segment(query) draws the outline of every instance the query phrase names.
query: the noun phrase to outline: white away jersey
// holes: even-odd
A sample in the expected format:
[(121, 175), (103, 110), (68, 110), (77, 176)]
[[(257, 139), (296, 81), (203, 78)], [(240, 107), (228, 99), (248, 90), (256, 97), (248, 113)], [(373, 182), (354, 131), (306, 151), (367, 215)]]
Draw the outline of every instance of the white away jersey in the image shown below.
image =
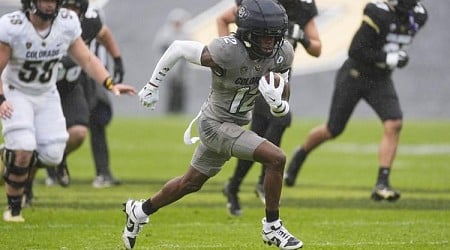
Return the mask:
[(39, 34), (22, 11), (16, 11), (5, 15), (0, 18), (0, 41), (6, 43), (11, 47), (12, 51), (11, 57), (1, 77), (4, 85), (10, 85), (28, 94), (37, 95), (56, 88), (57, 68), (55, 66), (62, 57), (66, 54), (69, 47), (81, 34), (81, 29), (79, 20), (75, 12), (64, 9), (60, 9), (58, 16), (55, 19), (51, 27), (48, 35), (44, 37)]

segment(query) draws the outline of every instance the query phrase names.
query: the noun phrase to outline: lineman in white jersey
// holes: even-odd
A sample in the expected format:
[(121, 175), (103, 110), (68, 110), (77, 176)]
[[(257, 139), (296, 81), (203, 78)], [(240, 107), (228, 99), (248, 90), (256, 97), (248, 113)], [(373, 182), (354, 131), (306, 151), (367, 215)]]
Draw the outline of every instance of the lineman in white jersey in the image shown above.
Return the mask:
[(127, 220), (122, 237), (126, 248), (130, 249), (134, 247), (137, 236), (143, 225), (147, 223), (151, 214), (191, 193), (198, 191), (208, 179), (217, 174), (225, 163), (232, 157), (260, 162), (266, 164), (268, 168), (265, 180), (266, 201), (265, 216), (262, 221), (262, 238), (264, 242), (275, 245), (282, 249), (298, 249), (304, 244), (284, 228), (279, 217), (279, 204), (281, 193), (283, 172), (286, 156), (280, 148), (253, 132), (243, 128), (250, 120), (255, 98), (261, 93), (270, 106), (274, 115), (283, 116), (289, 112), (289, 104), (281, 98), (285, 82), (280, 80), (280, 85), (276, 88), (272, 78), (269, 85), (263, 76), (272, 71), (281, 73), (286, 82), (293, 58), (293, 48), (288, 42), (284, 42), (283, 37), (287, 27), (287, 18), (285, 10), (278, 2), (271, 0), (244, 0), (238, 12), (238, 31), (235, 35), (214, 39), (208, 46), (192, 41), (175, 41), (166, 51), (158, 63), (150, 80), (138, 94), (143, 105), (153, 109), (158, 99), (158, 87), (179, 59), (184, 58), (189, 62), (212, 68), (212, 84), (209, 97), (202, 107), (198, 122), (198, 131), (201, 138), (188, 169), (184, 175), (168, 181), (159, 192), (144, 201), (129, 200), (124, 203)]
[(11, 222), (24, 222), (21, 212), (21, 202), (26, 181), (31, 168), (39, 161), (48, 166), (55, 166), (61, 161), (68, 136), (65, 126), (65, 122), (56, 85), (57, 69), (56, 64), (67, 52), (82, 66), (84, 70), (98, 82), (103, 84), (117, 95), (124, 93), (134, 94), (135, 90), (131, 86), (114, 83), (101, 62), (88, 49), (80, 36), (81, 32), (80, 24), (76, 13), (65, 9), (60, 9), (61, 0), (22, 0), (22, 10), (13, 12), (0, 17), (0, 71), (1, 75), (0, 86), (0, 116), (2, 120), (2, 130), (5, 146), (2, 150), (2, 162), (5, 166), (3, 177), (5, 181), (8, 206), (3, 215), (3, 220)]

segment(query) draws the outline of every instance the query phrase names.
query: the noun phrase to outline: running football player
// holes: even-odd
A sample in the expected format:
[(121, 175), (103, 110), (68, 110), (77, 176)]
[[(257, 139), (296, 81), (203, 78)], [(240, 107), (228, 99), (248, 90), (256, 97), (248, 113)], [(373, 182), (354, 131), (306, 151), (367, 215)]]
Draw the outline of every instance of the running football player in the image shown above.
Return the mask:
[(305, 142), (293, 156), (285, 175), (285, 185), (293, 186), (300, 169), (309, 153), (327, 140), (335, 138), (342, 133), (357, 103), (362, 99), (374, 110), (382, 122), (384, 131), (379, 148), (379, 165), (376, 183), (371, 195), (372, 199), (377, 201), (382, 200), (395, 201), (400, 198), (400, 192), (391, 188), (389, 181), (390, 172), (395, 157), (403, 121), (403, 117), (399, 101), (392, 78), (392, 74), (395, 69), (406, 67), (408, 59), (407, 47), (411, 44), (414, 37), (427, 21), (427, 11), (421, 2), (417, 0), (389, 0), (369, 2), (365, 7), (362, 23), (354, 36), (349, 49), (349, 56), (337, 73), (334, 91), (327, 123), (316, 127), (311, 130)]
[[(286, 11), (279, 3), (272, 0), (244, 0), (238, 11), (237, 20), (238, 29), (235, 35), (216, 38), (207, 46), (195, 41), (175, 41), (166, 51), (159, 61), (150, 80), (139, 93), (142, 104), (150, 108), (154, 108), (159, 98), (158, 89), (171, 69), (179, 59), (183, 58), (192, 63), (210, 68), (212, 79), (210, 95), (202, 107), (197, 122), (200, 140), (187, 171), (181, 176), (168, 181), (160, 191), (145, 200), (128, 200), (123, 204), (127, 220), (122, 237), (126, 248), (130, 249), (134, 247), (138, 233), (156, 211), (182, 198), (186, 195), (200, 190), (207, 180), (217, 174), (231, 157), (260, 162), (267, 166), (267, 173), (264, 181), (266, 196), (265, 216), (262, 220), (262, 238), (264, 242), (275, 245), (282, 249), (298, 249), (304, 244), (286, 230), (280, 219), (279, 208), (283, 177), (283, 172), (286, 159), (282, 150), (271, 142), (242, 127), (249, 123), (256, 96), (262, 94), (274, 115), (283, 116), (289, 112), (289, 105), (287, 101), (282, 100), (283, 84), (275, 88), (273, 81), (268, 84), (260, 78), (271, 71), (281, 73), (286, 82), (293, 59), (293, 49), (290, 43), (284, 41), (283, 37), (288, 25)], [(189, 135), (189, 127), (185, 137), (187, 144), (194, 141)]]

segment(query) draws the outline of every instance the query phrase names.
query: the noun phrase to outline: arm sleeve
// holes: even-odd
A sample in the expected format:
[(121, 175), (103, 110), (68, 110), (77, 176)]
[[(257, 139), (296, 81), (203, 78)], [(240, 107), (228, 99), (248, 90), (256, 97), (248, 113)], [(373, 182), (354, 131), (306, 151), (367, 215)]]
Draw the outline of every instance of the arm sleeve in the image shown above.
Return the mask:
[(150, 79), (151, 83), (158, 85), (162, 83), (167, 74), (177, 62), (179, 59), (183, 58), (187, 61), (201, 66), (201, 55), (204, 48), (205, 47), (202, 43), (193, 41), (186, 41), (176, 40), (168, 48), (160, 59), (156, 66)]

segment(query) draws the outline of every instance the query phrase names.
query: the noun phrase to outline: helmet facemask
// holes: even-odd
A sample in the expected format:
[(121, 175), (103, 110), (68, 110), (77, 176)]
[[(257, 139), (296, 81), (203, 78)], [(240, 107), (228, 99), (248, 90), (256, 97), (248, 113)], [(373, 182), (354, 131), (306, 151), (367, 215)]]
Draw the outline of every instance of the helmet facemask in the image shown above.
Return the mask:
[(30, 12), (36, 15), (42, 19), (42, 20), (47, 21), (52, 20), (58, 15), (59, 9), (61, 6), (61, 0), (55, 0), (56, 4), (55, 11), (54, 9), (53, 13), (48, 13), (44, 11), (42, 11), (39, 7), (39, 3), (37, 3), (41, 0), (33, 0), (29, 1), (29, 6), (27, 6)]
[[(284, 36), (277, 32), (273, 32), (253, 30), (253, 31), (244, 32), (244, 36), (243, 38), (244, 44), (249, 51), (255, 56), (259, 58), (269, 58), (274, 56), (281, 46), (281, 42)], [(274, 42), (271, 48), (263, 44), (264, 38), (273, 38)], [(270, 51), (266, 50), (270, 49)]]
[(393, 6), (398, 12), (402, 14), (406, 14), (414, 9), (418, 2), (418, 0), (388, 0), (388, 1), (392, 7)]
[(63, 0), (62, 3), (62, 7), (78, 11), (78, 15), (81, 21), (83, 19), (87, 10), (89, 5), (89, 1), (87, 0)]

